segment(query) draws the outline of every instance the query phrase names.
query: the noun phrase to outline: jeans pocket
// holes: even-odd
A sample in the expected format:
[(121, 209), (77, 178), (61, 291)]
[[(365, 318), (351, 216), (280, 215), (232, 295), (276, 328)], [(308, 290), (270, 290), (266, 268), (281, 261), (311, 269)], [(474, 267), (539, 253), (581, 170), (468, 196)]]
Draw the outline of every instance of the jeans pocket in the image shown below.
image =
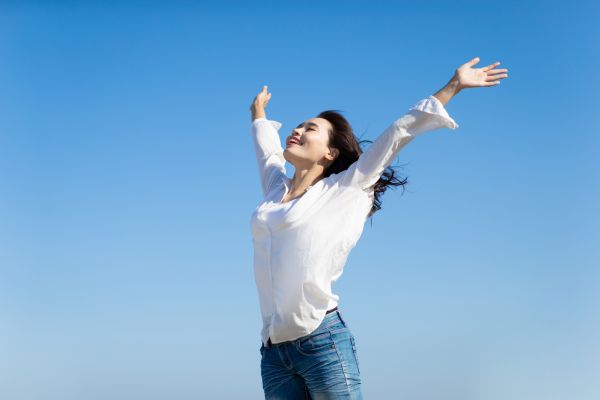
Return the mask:
[(296, 347), (299, 353), (306, 356), (317, 356), (327, 354), (336, 351), (335, 343), (329, 330), (326, 330), (317, 332), (310, 335), (305, 338), (302, 338), (296, 341)]

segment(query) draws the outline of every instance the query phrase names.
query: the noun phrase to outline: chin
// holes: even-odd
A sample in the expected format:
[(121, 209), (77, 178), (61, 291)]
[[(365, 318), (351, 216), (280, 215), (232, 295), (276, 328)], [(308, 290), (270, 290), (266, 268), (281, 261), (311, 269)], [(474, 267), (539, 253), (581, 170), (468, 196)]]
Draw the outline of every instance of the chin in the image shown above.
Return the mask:
[(284, 159), (291, 164), (294, 164), (294, 161), (298, 159), (289, 149), (284, 149), (283, 154)]

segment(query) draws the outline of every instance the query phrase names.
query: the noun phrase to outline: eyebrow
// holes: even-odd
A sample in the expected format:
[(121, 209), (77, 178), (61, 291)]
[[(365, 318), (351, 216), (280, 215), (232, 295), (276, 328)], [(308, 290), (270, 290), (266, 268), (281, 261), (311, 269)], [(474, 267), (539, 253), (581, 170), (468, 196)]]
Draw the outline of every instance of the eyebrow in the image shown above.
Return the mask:
[[(319, 126), (319, 125), (315, 123), (311, 122), (307, 122), (306, 124), (307, 126), (316, 127), (318, 130)], [(303, 123), (302, 123), (298, 125), (297, 128), (302, 126), (303, 125), (305, 124)]]

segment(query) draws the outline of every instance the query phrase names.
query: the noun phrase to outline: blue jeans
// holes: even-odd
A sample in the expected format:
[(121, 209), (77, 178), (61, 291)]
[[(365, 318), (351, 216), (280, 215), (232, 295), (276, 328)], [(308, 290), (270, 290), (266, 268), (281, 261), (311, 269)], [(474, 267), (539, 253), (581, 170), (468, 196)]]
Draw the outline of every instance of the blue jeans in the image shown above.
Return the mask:
[(362, 399), (361, 382), (359, 366), (354, 337), (344, 320), (339, 309), (326, 315), (323, 321), (313, 333), (295, 340), (273, 344), (269, 347), (262, 344), (260, 348), (261, 357), (261, 374), (264, 393), (267, 400), (283, 399), (287, 400), (298, 399), (326, 400), (333, 399)]

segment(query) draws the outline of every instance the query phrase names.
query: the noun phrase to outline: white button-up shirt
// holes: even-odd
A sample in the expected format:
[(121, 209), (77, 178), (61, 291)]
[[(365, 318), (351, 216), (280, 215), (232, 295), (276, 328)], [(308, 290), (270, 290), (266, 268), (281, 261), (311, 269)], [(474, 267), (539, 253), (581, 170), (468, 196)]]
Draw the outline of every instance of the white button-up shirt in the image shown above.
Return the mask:
[(430, 96), (419, 101), (404, 115), (392, 123), (346, 170), (319, 180), (302, 195), (285, 203), (280, 202), (291, 188), (291, 180), (286, 174), (283, 150), (278, 133), (282, 123), (262, 117), (252, 121), (250, 132), (254, 145), (264, 199), (251, 215), (251, 227), (254, 252), (254, 272), (259, 298), (262, 321), (261, 341), (266, 345), (269, 336), (273, 344), (293, 340), (311, 333), (322, 323), (327, 310), (336, 307), (340, 297), (331, 291), (332, 284), (341, 276), (347, 257), (361, 235), (374, 199), (373, 186), (404, 146), (421, 133), (443, 127), (455, 129), (459, 126), (448, 114), (443, 105), (436, 97)]

